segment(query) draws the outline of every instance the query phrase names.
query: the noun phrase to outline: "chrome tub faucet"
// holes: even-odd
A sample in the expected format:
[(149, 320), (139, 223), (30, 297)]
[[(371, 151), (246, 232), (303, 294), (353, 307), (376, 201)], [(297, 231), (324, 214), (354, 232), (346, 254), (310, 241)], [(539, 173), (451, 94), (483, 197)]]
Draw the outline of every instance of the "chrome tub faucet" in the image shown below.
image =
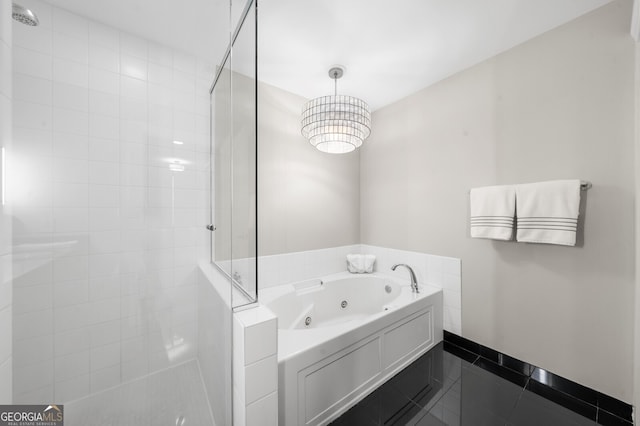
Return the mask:
[(398, 266), (402, 266), (408, 269), (410, 276), (411, 282), (412, 292), (417, 293), (419, 293), (419, 290), (417, 281), (416, 276), (413, 270), (409, 265), (405, 264), (396, 264), (391, 267), (391, 271), (395, 271)]

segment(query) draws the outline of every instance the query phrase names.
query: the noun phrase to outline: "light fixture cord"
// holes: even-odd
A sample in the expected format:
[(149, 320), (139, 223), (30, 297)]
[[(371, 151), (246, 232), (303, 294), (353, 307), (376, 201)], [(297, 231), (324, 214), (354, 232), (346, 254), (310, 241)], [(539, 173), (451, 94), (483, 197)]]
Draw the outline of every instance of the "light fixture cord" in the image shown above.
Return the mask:
[(337, 96), (337, 86), (338, 72), (336, 71), (335, 70), (333, 75), (334, 81), (334, 96)]

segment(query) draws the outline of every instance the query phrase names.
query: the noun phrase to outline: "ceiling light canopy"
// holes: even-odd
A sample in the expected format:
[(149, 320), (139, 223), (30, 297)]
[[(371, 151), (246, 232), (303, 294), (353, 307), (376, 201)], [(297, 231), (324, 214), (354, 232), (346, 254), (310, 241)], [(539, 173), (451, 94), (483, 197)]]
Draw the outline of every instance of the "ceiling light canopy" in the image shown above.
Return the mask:
[(339, 154), (350, 152), (361, 146), (364, 140), (370, 135), (371, 121), (371, 116), (368, 104), (359, 98), (337, 94), (337, 80), (344, 75), (344, 67), (334, 67), (329, 70), (329, 75), (334, 81), (334, 95), (318, 97), (306, 103), (303, 108), (301, 123), (301, 131), (303, 136), (308, 139), (311, 144), (323, 152)]

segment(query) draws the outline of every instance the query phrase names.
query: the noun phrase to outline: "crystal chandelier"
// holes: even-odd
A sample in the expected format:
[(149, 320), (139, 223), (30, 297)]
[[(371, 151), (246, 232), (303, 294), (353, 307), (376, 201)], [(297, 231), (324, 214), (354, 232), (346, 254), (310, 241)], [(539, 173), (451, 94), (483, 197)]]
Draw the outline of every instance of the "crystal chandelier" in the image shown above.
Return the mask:
[(314, 147), (323, 152), (340, 154), (350, 152), (361, 146), (364, 140), (370, 135), (371, 117), (368, 104), (359, 98), (337, 94), (337, 80), (343, 76), (345, 70), (341, 67), (334, 67), (329, 70), (329, 75), (334, 81), (334, 95), (318, 97), (306, 103), (303, 108), (301, 123), (302, 134)]

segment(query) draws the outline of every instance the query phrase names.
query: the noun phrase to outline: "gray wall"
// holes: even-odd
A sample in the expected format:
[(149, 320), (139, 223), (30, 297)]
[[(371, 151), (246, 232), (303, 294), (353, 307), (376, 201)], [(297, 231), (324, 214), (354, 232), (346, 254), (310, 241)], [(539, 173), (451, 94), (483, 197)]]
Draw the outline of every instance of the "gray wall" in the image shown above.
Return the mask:
[(359, 152), (342, 155), (325, 154), (315, 149), (300, 133), (300, 112), (307, 99), (260, 82), (258, 90), (258, 218), (258, 252), (260, 256), (325, 248), (359, 243), (360, 201), (359, 197), (360, 179)]
[[(619, 0), (374, 113), (372, 135), (361, 151), (361, 238), (363, 243), (462, 258), (462, 327), (464, 336), (629, 402), (633, 391), (634, 253), (634, 45), (629, 34), (632, 0)], [(586, 195), (586, 212), (580, 217), (584, 224), (583, 245), (574, 248), (471, 239), (468, 235), (468, 189), (477, 186), (538, 181), (576, 177), (594, 182)]]
[[(12, 286), (11, 282), (12, 268), (11, 246), (12, 236), (11, 214), (8, 206), (0, 205), (0, 404), (10, 404), (12, 400)], [(12, 33), (11, 2), (3, 0), (0, 4), (0, 61), (2, 68), (0, 75), (0, 146), (8, 150), (12, 136), (12, 73), (10, 72), (12, 64)], [(0, 163), (0, 172), (3, 167)]]

